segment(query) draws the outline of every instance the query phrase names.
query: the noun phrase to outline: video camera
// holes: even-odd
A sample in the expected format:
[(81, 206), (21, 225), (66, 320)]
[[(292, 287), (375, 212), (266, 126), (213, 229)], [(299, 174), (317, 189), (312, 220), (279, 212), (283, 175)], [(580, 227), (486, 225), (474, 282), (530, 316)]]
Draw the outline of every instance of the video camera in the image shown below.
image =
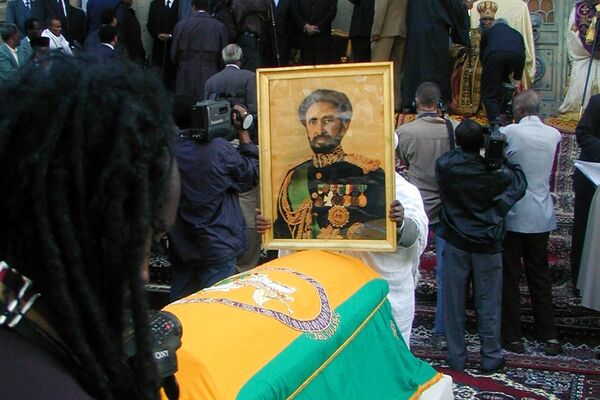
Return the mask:
[(227, 94), (212, 95), (210, 99), (197, 103), (191, 107), (191, 122), (190, 137), (199, 142), (207, 142), (217, 137), (221, 137), (229, 141), (234, 140), (237, 136), (237, 129), (233, 124), (234, 114), (237, 120), (242, 121), (241, 125), (242, 129), (247, 130), (251, 127), (254, 121), (253, 115), (249, 113), (243, 116), (233, 108), (230, 98)]
[[(169, 400), (179, 398), (179, 388), (174, 376), (178, 369), (177, 365), (176, 350), (181, 347), (182, 327), (181, 323), (177, 317), (170, 312), (162, 311), (154, 311), (149, 315), (150, 328), (152, 336), (152, 354), (156, 364), (159, 376), (163, 381), (162, 386), (166, 395)], [(125, 354), (130, 358), (134, 356), (136, 352), (135, 334), (133, 322), (130, 314), (126, 315), (127, 327), (124, 337), (124, 342)]]
[(485, 151), (485, 158), (487, 169), (498, 169), (502, 166), (504, 157), (504, 152), (507, 144), (505, 135), (500, 132), (500, 127), (512, 123), (513, 117), (513, 100), (516, 88), (515, 86), (509, 83), (503, 83), (503, 93), (501, 105), (501, 115), (494, 121), (490, 121), (490, 133), (486, 140)]

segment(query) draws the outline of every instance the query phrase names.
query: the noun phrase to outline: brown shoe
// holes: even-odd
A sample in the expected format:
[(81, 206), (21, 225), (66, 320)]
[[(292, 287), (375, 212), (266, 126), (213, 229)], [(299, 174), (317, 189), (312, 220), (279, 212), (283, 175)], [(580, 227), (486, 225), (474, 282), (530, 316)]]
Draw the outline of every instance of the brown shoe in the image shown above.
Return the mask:
[(524, 344), (520, 341), (514, 341), (516, 342), (505, 343), (501, 346), (506, 350), (514, 353), (521, 354), (525, 353)]
[(546, 355), (551, 356), (556, 356), (562, 352), (562, 348), (561, 344), (557, 341), (546, 341), (545, 344), (545, 351)]

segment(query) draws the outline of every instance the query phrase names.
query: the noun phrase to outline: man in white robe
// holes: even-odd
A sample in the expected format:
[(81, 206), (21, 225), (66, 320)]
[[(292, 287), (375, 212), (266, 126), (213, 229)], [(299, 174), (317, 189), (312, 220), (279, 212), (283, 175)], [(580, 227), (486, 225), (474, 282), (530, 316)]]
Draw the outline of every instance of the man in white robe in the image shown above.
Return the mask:
[(58, 19), (52, 19), (48, 25), (48, 28), (43, 31), (41, 35), (43, 37), (47, 37), (51, 40), (49, 42), (49, 47), (51, 51), (60, 51), (68, 55), (73, 55), (69, 42), (66, 39), (62, 34), (62, 22)]
[[(588, 70), (591, 57), (589, 44), (584, 45), (585, 38), (587, 34), (587, 29), (595, 12), (593, 7), (596, 2), (592, 1), (578, 1), (573, 7), (569, 19), (569, 30), (567, 33), (567, 52), (571, 67), (571, 71), (568, 89), (564, 99), (559, 109), (559, 113), (564, 114), (575, 119), (579, 120), (579, 114), (581, 109), (584, 89)], [(590, 79), (587, 88), (583, 108), (587, 107), (589, 100), (592, 95), (600, 93), (600, 60), (593, 59), (590, 74)]]
[[(415, 310), (415, 290), (419, 275), (418, 268), (420, 257), (427, 244), (428, 230), (428, 220), (420, 193), (416, 187), (395, 173), (396, 199), (403, 209), (403, 216), (397, 216), (395, 202), (391, 204), (390, 218), (398, 223), (398, 243), (396, 252), (380, 252), (340, 251), (340, 253), (356, 257), (382, 275), (389, 285), (389, 292), (388, 296), (392, 309), (392, 313), (405, 342), (409, 347), (411, 331)], [(258, 232), (263, 233), (268, 229), (272, 228), (270, 220), (258, 214), (256, 223)], [(279, 252), (280, 257), (291, 252), (283, 250)]]

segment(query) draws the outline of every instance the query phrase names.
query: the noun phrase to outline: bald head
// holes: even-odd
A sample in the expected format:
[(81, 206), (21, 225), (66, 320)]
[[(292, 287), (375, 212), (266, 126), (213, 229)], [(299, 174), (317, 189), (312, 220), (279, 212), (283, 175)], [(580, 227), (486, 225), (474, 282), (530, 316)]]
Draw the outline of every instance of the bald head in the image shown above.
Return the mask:
[(513, 112), (516, 122), (526, 116), (533, 116), (539, 113), (540, 104), (540, 100), (538, 94), (533, 90), (527, 90), (516, 95), (513, 100)]

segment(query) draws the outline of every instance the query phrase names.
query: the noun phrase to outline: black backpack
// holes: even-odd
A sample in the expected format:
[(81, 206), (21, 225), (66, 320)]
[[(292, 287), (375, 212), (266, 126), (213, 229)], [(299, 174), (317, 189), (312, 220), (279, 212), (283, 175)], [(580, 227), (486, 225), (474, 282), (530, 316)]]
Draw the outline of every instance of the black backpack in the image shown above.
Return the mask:
[(239, 33), (237, 25), (232, 9), (232, 0), (211, 0), (209, 3), (209, 12), (217, 19), (224, 24), (227, 30), (229, 37), (229, 43), (234, 43)]

